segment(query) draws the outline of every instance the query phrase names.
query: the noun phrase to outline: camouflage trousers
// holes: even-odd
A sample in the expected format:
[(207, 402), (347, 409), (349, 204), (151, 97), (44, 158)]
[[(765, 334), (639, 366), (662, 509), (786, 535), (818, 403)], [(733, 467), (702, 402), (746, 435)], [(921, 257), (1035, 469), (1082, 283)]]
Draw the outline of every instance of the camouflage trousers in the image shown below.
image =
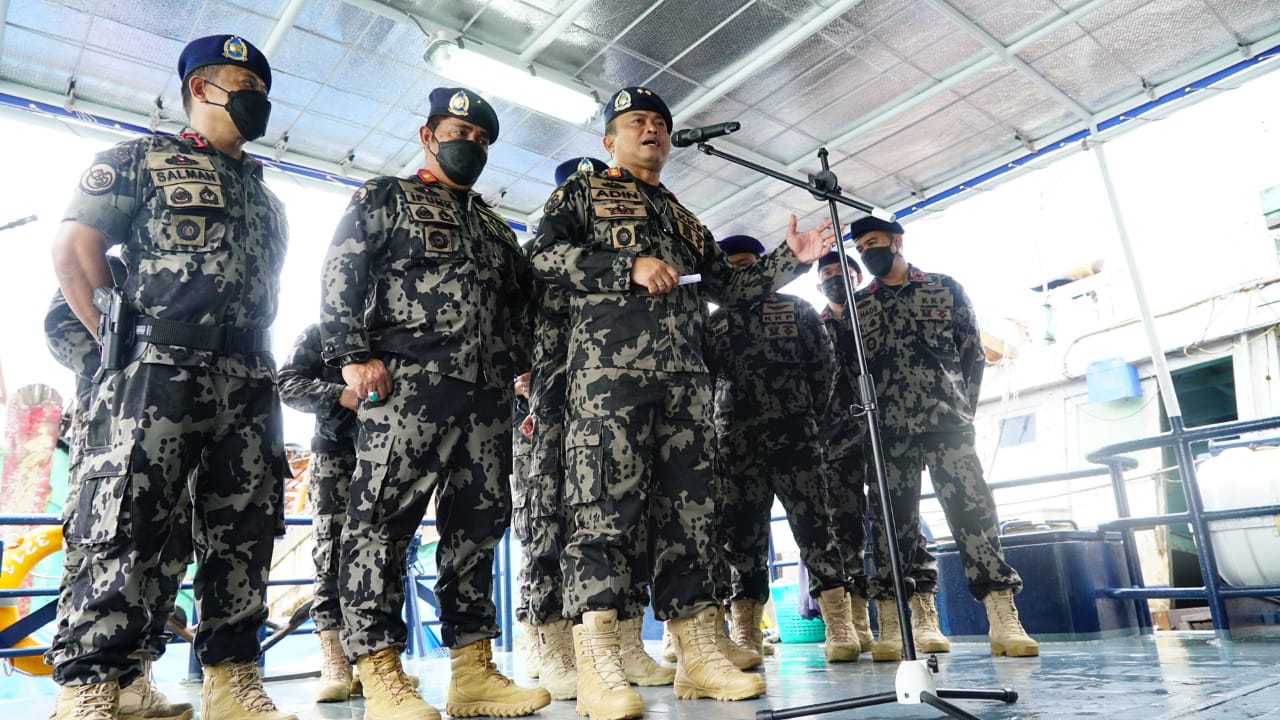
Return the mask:
[(519, 622), (528, 622), (530, 618), (530, 587), (533, 580), (530, 558), (528, 494), (526, 490), (529, 476), (532, 441), (519, 431), (519, 417), (515, 422), (516, 428), (512, 433), (513, 461), (511, 476), (512, 515), (510, 528), (512, 536), (525, 556), (517, 577), (517, 595), (513, 612)]
[(733, 425), (719, 437), (720, 463), (725, 475), (719, 486), (726, 492), (717, 509), (728, 561), (733, 570), (732, 599), (765, 602), (769, 599), (768, 547), (774, 494), (780, 498), (804, 563), (809, 572), (809, 593), (815, 596), (823, 590), (844, 586), (847, 579), (843, 561), (833, 541), (816, 428), (808, 417), (763, 418)]
[(714, 518), (710, 378), (705, 374), (611, 369), (571, 370), (567, 403), (565, 451), (565, 500), (570, 520), (562, 562), (565, 617), (577, 618), (585, 611), (617, 609), (625, 618), (651, 580), (654, 615), (659, 621), (686, 617), (714, 603), (711, 568), (715, 556), (711, 534)]
[(311, 459), (308, 495), (313, 518), (314, 542), (312, 557), (315, 570), (314, 597), (310, 615), (317, 631), (338, 630), (343, 625), (338, 584), (342, 529), (346, 521), (350, 482), (355, 466), (354, 447), (336, 451), (314, 452)]
[(394, 384), (390, 397), (378, 404), (362, 402), (358, 412), (357, 466), (351, 481), (347, 521), (343, 530), (339, 582), (343, 619), (342, 640), (350, 659), (407, 643), (407, 628), (402, 618), (407, 549), (435, 495), (438, 534), (436, 596), (439, 603), (444, 645), (454, 648), (498, 636), (495, 607), (491, 597), (495, 549), (509, 525), (511, 516), (511, 447), (512, 403), (510, 388), (490, 388), (429, 372), (414, 364), (394, 358), (386, 362)]
[(66, 580), (70, 594), (59, 622), (66, 627), (61, 648), (53, 653), (55, 681), (65, 686), (119, 679), (126, 684), (138, 674), (138, 658), (161, 619), (154, 616), (163, 594), (171, 608), (173, 591), (186, 563), (182, 535), (193, 538), (197, 568), (194, 585), (198, 616), (195, 651), (202, 665), (255, 660), (261, 652), (257, 635), (267, 615), (265, 599), (283, 468), (280, 406), (273, 381), (224, 376), (201, 369), (135, 362), (101, 382), (85, 432), (86, 452), (79, 475), (80, 487), (75, 509), (65, 530), (68, 543), (78, 545), (83, 558)]
[[(961, 557), (970, 591), (979, 601), (992, 590), (1007, 589), (1019, 592), (1022, 585), (1021, 577), (1005, 560), (999, 541), (992, 494), (984, 479), (972, 433), (928, 433), (914, 436), (884, 438), (886, 472), (900, 556), (909, 591), (934, 594), (937, 587), (937, 561), (927, 549), (920, 527), (919, 503), (923, 468), (929, 468), (931, 480)], [(873, 598), (892, 597), (893, 591), (886, 537), (880, 510), (879, 489), (874, 481), (871, 485), (871, 508), (876, 576), (870, 584)], [(865, 457), (872, 457), (868, 446)]]
[(842, 559), (847, 576), (846, 586), (853, 594), (868, 598), (868, 575), (864, 558), (867, 542), (866, 516), (868, 511), (865, 479), (866, 467), (861, 448), (853, 448), (845, 452), (824, 458), (824, 482), (834, 542)]

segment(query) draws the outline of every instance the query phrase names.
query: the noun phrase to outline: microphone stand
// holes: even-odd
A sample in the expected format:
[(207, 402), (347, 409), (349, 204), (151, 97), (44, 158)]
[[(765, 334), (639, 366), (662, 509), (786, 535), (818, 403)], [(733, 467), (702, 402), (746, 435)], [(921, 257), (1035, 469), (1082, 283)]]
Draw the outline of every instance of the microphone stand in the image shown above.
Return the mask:
[[(908, 704), (926, 704), (953, 718), (976, 720), (980, 718), (949, 702), (944, 698), (1001, 700), (1007, 703), (1017, 702), (1018, 694), (1012, 689), (953, 689), (936, 687), (933, 676), (939, 670), (936, 655), (924, 660), (917, 659), (909, 616), (906, 587), (898, 544), (896, 523), (892, 513), (874, 385), (870, 375), (854, 295), (853, 278), (842, 238), (837, 244), (840, 249), (838, 253), (847, 295), (846, 307), (854, 338), (858, 364), (860, 408), (866, 418), (882, 513), (904, 654), (895, 678), (895, 691), (778, 710), (761, 710), (756, 713), (756, 720), (781, 720), (891, 703)], [(704, 142), (698, 142), (697, 149), (702, 153), (720, 158), (808, 191), (817, 199), (827, 201), (833, 226), (839, 236), (841, 226), (838, 214), (837, 203), (871, 214), (874, 207), (843, 195), (836, 176), (830, 169), (827, 149), (819, 148), (818, 155), (823, 170), (803, 181), (721, 151)]]

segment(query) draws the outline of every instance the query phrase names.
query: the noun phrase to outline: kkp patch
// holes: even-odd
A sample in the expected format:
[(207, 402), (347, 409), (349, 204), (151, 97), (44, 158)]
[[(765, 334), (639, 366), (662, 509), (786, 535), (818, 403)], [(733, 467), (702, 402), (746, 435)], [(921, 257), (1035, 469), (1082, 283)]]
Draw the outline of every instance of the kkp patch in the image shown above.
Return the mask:
[(614, 100), (613, 109), (617, 112), (621, 112), (631, 107), (632, 101), (630, 93), (624, 90), (618, 92)]
[(460, 90), (451, 97), (448, 106), (450, 113), (459, 116), (465, 116), (469, 115), (470, 98), (465, 91)]
[(248, 58), (248, 48), (245, 42), (239, 36), (232, 36), (225, 41), (223, 48), (223, 54), (226, 58), (240, 62), (245, 62)]
[(99, 195), (107, 192), (113, 188), (117, 178), (116, 170), (111, 165), (104, 163), (97, 163), (90, 167), (82, 176), (80, 186), (83, 191), (92, 195)]

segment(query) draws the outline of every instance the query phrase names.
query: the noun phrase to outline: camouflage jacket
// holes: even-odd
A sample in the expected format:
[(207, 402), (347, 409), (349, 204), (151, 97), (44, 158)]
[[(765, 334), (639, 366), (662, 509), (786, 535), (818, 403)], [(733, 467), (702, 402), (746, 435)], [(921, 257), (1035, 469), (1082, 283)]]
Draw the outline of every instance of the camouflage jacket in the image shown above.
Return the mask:
[(317, 325), (310, 325), (296, 339), (289, 357), (279, 370), (278, 384), (281, 401), (292, 409), (317, 416), (311, 450), (323, 452), (353, 450), (357, 426), (355, 413), (339, 404), (340, 397), (346, 386), (339, 369), (326, 365), (322, 359), (320, 333)]
[[(178, 136), (149, 136), (124, 142), (98, 154), (85, 174), (63, 218), (87, 224), (105, 234), (110, 244), (120, 245), (127, 276), (119, 286), (126, 300), (139, 315), (185, 323), (266, 331), (278, 312), (279, 276), (286, 255), (287, 225), (282, 204), (265, 186), (261, 164), (246, 153), (239, 161), (217, 151), (198, 134), (189, 129)], [(267, 353), (239, 356), (168, 345), (149, 345), (140, 356), (144, 362), (203, 368), (238, 377), (274, 378), (274, 362)]]
[(777, 294), (754, 303), (718, 308), (710, 317), (711, 336), (707, 361), (715, 382), (715, 415), (717, 428), (749, 426), (753, 421), (792, 418), (816, 425), (825, 405), (833, 363), (816, 311), (808, 302), (796, 296)]
[[(809, 266), (798, 263), (788, 248), (782, 247), (766, 255), (758, 265), (735, 272), (705, 226), (665, 188), (644, 185), (619, 167), (592, 174), (579, 172), (567, 179), (547, 201), (531, 256), (535, 273), (544, 280), (571, 289), (569, 364), (571, 368), (616, 368), (673, 372), (706, 372), (703, 349), (706, 315), (704, 303), (709, 298), (723, 305), (757, 300), (807, 271)], [(701, 274), (701, 282), (683, 285), (662, 296), (631, 286), (630, 273), (636, 257), (655, 257), (673, 266), (680, 275)]]
[(367, 182), (355, 193), (338, 227), (324, 263), (321, 322), (324, 360), (338, 366), (348, 357), (401, 355), (431, 371), (465, 381), (509, 390), (514, 376), (527, 370), (533, 310), (532, 280), (527, 261), (505, 220), (487, 207), (476, 193), (455, 193), (425, 171), (412, 178), (378, 177)]
[(857, 310), (867, 353), (867, 360), (881, 411), (881, 424), (886, 435), (901, 436), (932, 432), (971, 431), (985, 362), (973, 306), (961, 286), (949, 276), (924, 272), (909, 265), (907, 283), (896, 288), (874, 281), (856, 293)]
[(530, 401), (531, 411), (536, 418), (549, 418), (553, 420), (562, 416), (567, 394), (567, 370), (570, 292), (561, 286), (539, 282), (541, 294), (536, 321), (531, 374)]
[(860, 446), (866, 425), (865, 419), (850, 409), (861, 402), (858, 384), (858, 367), (856, 346), (848, 314), (836, 319), (827, 307), (820, 314), (825, 337), (834, 361), (834, 371), (831, 377), (831, 387), (822, 416), (820, 435), (825, 454), (829, 457), (841, 457)]

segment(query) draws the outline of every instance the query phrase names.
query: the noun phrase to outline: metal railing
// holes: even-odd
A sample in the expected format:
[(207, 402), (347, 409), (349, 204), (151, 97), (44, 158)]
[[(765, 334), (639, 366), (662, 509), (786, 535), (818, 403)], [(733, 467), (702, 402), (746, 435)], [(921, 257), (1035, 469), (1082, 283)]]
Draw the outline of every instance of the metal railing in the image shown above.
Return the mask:
[[(1143, 606), (1148, 599), (1206, 599), (1214, 629), (1222, 639), (1230, 639), (1230, 625), (1225, 603), (1226, 598), (1280, 596), (1280, 585), (1257, 585), (1225, 587), (1219, 575), (1217, 559), (1209, 526), (1212, 521), (1274, 515), (1280, 515), (1280, 504), (1225, 510), (1205, 511), (1191, 444), (1272, 430), (1280, 429), (1280, 416), (1260, 419), (1222, 423), (1186, 429), (1180, 416), (1171, 418), (1171, 431), (1162, 434), (1103, 446), (1085, 456), (1091, 462), (1109, 464), (1120, 454), (1159, 448), (1171, 448), (1174, 452), (1187, 511), (1143, 517), (1131, 517), (1128, 506), (1127, 493), (1122, 473), (1113, 467), (1112, 484), (1120, 514), (1119, 520), (1101, 524), (1099, 530), (1119, 530), (1125, 538), (1125, 550), (1131, 569), (1132, 587), (1106, 589), (1111, 597), (1134, 600)], [(1144, 587), (1133, 544), (1133, 531), (1180, 523), (1190, 524), (1204, 586), (1199, 587)]]
[[(0, 590), (0, 604), (13, 603), (22, 598), (51, 597), (55, 599), (35, 609), (0, 631), (0, 659), (44, 655), (49, 646), (13, 647), (20, 641), (41, 629), (55, 618), (58, 588), (16, 588)], [(494, 581), (494, 600), (498, 613), (500, 649), (509, 652), (512, 648), (512, 585), (510, 538), (509, 533), (503, 537), (495, 556)], [(414, 585), (406, 588), (406, 622), (409, 626), (409, 650), (411, 654), (421, 654), (425, 647), (423, 627), (440, 626), (440, 619), (420, 619), (418, 603), (425, 592), (431, 591), (419, 582), (436, 579), (435, 574), (421, 574), (411, 571), (405, 579)], [(51, 514), (0, 514), (0, 527), (15, 526), (59, 525), (63, 522), (60, 516)], [(314, 577), (268, 579), (268, 587), (314, 585)], [(286, 516), (286, 526), (304, 526), (314, 524), (310, 516)], [(310, 626), (293, 629), (287, 635), (310, 634), (315, 630)], [(189, 663), (194, 672), (199, 670), (199, 664), (191, 647)], [(263, 656), (281, 639), (277, 637), (274, 642), (263, 644)], [(422, 527), (435, 526), (435, 519), (423, 518)], [(187, 582), (180, 585), (180, 590), (191, 590), (194, 584)], [(186, 642), (176, 636), (171, 643)], [(417, 557), (409, 557), (408, 561), (411, 565)]]

